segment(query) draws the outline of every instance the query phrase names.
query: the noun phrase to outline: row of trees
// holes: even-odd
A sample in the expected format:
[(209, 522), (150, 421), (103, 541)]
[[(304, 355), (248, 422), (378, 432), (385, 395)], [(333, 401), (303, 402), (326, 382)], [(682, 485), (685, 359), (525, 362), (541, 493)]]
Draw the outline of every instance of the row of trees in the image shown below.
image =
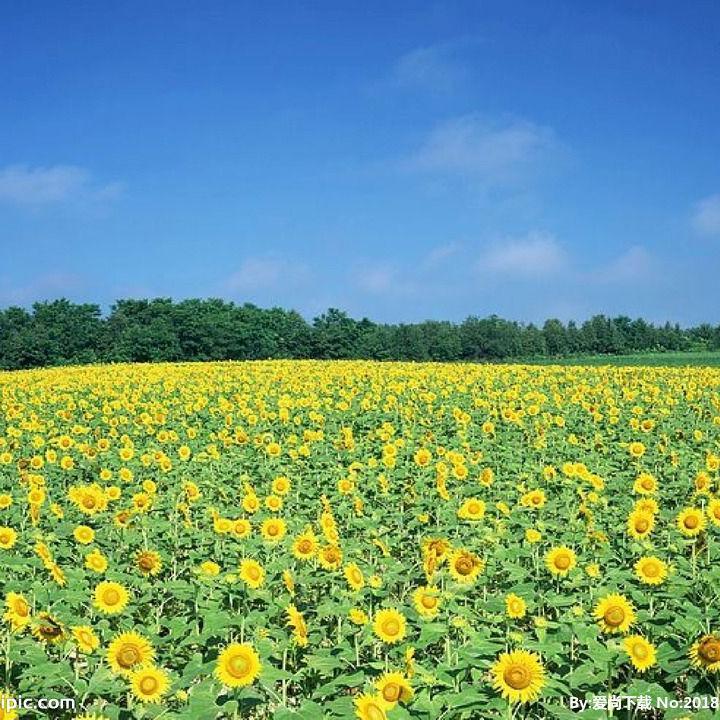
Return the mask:
[(69, 364), (126, 361), (178, 361), (279, 358), (310, 358), (333, 359), (355, 358), (399, 360), (474, 361), (594, 353), (612, 354), (643, 351), (671, 351), (694, 349), (720, 349), (720, 326), (704, 325), (686, 330), (669, 323), (658, 327), (641, 319), (598, 315), (579, 325), (548, 319), (541, 327), (505, 320), (496, 316), (482, 318), (471, 316), (460, 324), (435, 320), (411, 324), (377, 324), (365, 318), (359, 321), (334, 308), (308, 323), (299, 313), (278, 308), (263, 309), (250, 304), (238, 305), (218, 299), (174, 301), (169, 299), (119, 300), (104, 317), (96, 304), (75, 304), (65, 300), (36, 303), (30, 311), (14, 306), (0, 312), (0, 368), (13, 369)]

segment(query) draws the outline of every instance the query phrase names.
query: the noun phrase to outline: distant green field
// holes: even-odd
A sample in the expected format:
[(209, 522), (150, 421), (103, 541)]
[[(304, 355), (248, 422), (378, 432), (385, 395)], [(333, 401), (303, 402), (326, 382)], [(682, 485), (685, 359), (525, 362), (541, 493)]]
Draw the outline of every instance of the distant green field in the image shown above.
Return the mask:
[(580, 365), (599, 366), (603, 365), (622, 366), (669, 366), (673, 367), (692, 366), (720, 366), (720, 351), (703, 351), (699, 352), (682, 352), (644, 353), (621, 355), (599, 355), (577, 356), (562, 358), (540, 358), (521, 361), (525, 364), (549, 365), (553, 364), (566, 365)]

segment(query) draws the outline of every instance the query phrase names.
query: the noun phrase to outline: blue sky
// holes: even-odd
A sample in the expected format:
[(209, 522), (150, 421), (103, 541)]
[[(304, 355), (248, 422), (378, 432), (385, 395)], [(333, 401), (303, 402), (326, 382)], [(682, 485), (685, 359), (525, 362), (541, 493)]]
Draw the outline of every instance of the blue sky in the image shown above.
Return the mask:
[(329, 2), (125, 2), (5, 2), (0, 33), (0, 307), (61, 297), (110, 305), (117, 297), (216, 297), (296, 308), (309, 318), (332, 305), (385, 322), (495, 314), (525, 321), (581, 319), (595, 313), (641, 315), (655, 321), (720, 322), (720, 306), (711, 300), (720, 268), (720, 5), (716, 2), (611, 1)]

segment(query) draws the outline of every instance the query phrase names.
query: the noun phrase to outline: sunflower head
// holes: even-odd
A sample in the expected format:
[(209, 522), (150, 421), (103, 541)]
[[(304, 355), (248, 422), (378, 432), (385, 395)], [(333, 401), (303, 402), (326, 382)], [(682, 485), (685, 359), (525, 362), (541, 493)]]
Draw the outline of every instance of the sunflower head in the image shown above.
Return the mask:
[(594, 615), (598, 622), (603, 632), (611, 634), (616, 633), (626, 633), (635, 620), (635, 615), (633, 606), (623, 595), (617, 594), (611, 594), (602, 598), (597, 604), (594, 611)]
[(526, 703), (534, 701), (540, 694), (545, 683), (545, 672), (540, 656), (533, 652), (518, 650), (508, 653), (503, 653), (492, 666), (491, 673), (495, 689), (511, 703)]
[(130, 675), (134, 670), (152, 663), (155, 656), (154, 649), (149, 640), (135, 632), (126, 632), (115, 637), (110, 644), (106, 653), (106, 659), (113, 673), (121, 675)]
[(577, 560), (575, 552), (571, 549), (565, 546), (561, 546), (550, 549), (545, 557), (546, 566), (551, 573), (556, 576), (565, 576), (576, 566)]
[(117, 614), (123, 611), (129, 600), (129, 594), (126, 588), (120, 583), (109, 581), (104, 581), (97, 585), (94, 592), (93, 605), (101, 612), (108, 615)]
[(440, 598), (438, 589), (433, 585), (418, 587), (413, 593), (413, 603), (416, 610), (423, 618), (429, 619), (434, 618), (438, 614), (440, 607)]
[(133, 672), (131, 676), (131, 689), (135, 698), (142, 702), (149, 703), (157, 703), (161, 702), (170, 685), (168, 675), (164, 670), (154, 667), (144, 667)]
[(623, 647), (629, 657), (634, 668), (641, 672), (646, 670), (656, 664), (656, 650), (653, 644), (640, 635), (627, 636), (623, 641)]
[(250, 644), (233, 643), (225, 648), (218, 657), (215, 673), (219, 680), (228, 687), (237, 687), (249, 685), (258, 677), (262, 668), (258, 654)]
[(393, 608), (379, 610), (376, 614), (373, 623), (373, 629), (376, 636), (384, 642), (391, 644), (397, 643), (403, 639), (406, 633), (406, 620), (403, 614)]
[(408, 680), (403, 673), (397, 672), (388, 672), (381, 676), (375, 684), (378, 693), (387, 704), (394, 707), (398, 702), (405, 703), (409, 702), (413, 696), (413, 690)]
[(668, 571), (667, 566), (664, 561), (654, 556), (646, 556), (639, 559), (635, 565), (635, 571), (637, 576), (643, 583), (651, 585), (658, 585), (665, 581)]
[(700, 667), (714, 673), (720, 671), (720, 635), (716, 634), (710, 634), (702, 637), (691, 646), (690, 655), (691, 661), (696, 667)]

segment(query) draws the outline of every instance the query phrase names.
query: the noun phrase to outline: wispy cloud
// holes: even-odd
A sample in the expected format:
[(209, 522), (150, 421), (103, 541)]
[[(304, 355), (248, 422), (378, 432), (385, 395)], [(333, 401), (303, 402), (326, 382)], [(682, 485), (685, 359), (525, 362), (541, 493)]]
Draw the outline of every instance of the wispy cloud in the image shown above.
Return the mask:
[(86, 279), (76, 274), (59, 271), (55, 272), (42, 274), (28, 281), (18, 283), (15, 278), (0, 276), (0, 305), (16, 305), (25, 306), (35, 302), (46, 300), (51, 300), (74, 294), (86, 286)]
[(694, 228), (699, 234), (707, 236), (715, 236), (720, 237), (720, 194), (716, 194), (700, 200), (695, 206), (692, 217), (692, 224)]
[(268, 290), (291, 286), (296, 286), (309, 278), (309, 268), (301, 263), (294, 263), (287, 259), (271, 256), (265, 257), (253, 257), (244, 259), (237, 270), (229, 276), (225, 284), (226, 290), (236, 293)]
[(430, 175), (467, 178), (487, 187), (514, 185), (525, 181), (554, 162), (561, 149), (552, 130), (521, 119), (492, 120), (477, 114), (471, 114), (450, 120), (433, 129), (414, 153), (401, 164), (404, 169)]
[(512, 277), (529, 278), (540, 276), (545, 276), (558, 272), (567, 266), (568, 260), (566, 253), (553, 235), (544, 232), (533, 231), (521, 238), (510, 238), (497, 242), (483, 253), (478, 263), (478, 269), (483, 273), (499, 274)]
[(47, 167), (30, 167), (26, 165), (11, 165), (0, 169), (0, 202), (26, 206), (41, 206), (74, 202), (95, 202), (109, 200), (118, 195), (122, 188), (120, 183), (101, 184), (96, 182), (89, 171), (80, 167), (68, 165), (58, 165)]
[(586, 275), (584, 279), (604, 283), (614, 283), (625, 284), (644, 280), (654, 275), (656, 268), (656, 260), (645, 247), (637, 245), (629, 248), (606, 265)]
[(444, 44), (413, 49), (400, 57), (394, 67), (392, 74), (392, 84), (403, 88), (420, 88), (438, 92), (445, 92), (451, 90), (458, 82), (463, 74), (460, 67), (451, 55), (453, 45)]

